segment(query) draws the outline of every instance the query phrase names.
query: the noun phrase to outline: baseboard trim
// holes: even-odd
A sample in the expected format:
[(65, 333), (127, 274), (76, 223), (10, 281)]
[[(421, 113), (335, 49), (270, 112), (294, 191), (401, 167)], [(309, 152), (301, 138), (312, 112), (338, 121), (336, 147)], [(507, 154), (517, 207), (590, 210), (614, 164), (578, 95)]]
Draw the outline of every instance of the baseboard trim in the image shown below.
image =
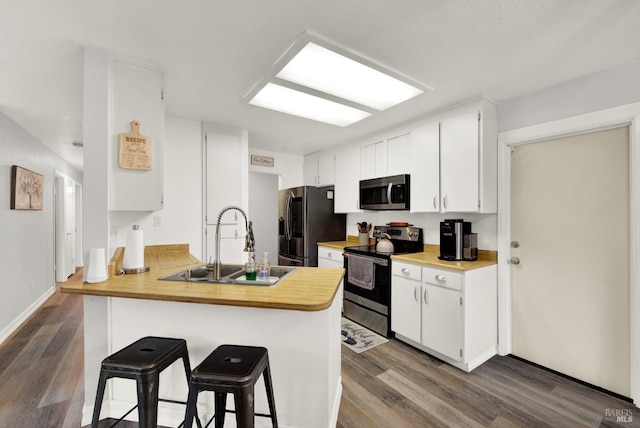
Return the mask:
[(52, 286), (17, 317), (4, 329), (0, 333), (0, 345), (15, 332), (19, 329), (24, 322), (43, 305), (45, 301), (55, 293), (57, 287)]
[(555, 370), (536, 363), (513, 354), (508, 354), (507, 357), (511, 358), (532, 366), (543, 370), (572, 381), (613, 397), (630, 403), (634, 403), (634, 400), (631, 398), (615, 392), (590, 383)]

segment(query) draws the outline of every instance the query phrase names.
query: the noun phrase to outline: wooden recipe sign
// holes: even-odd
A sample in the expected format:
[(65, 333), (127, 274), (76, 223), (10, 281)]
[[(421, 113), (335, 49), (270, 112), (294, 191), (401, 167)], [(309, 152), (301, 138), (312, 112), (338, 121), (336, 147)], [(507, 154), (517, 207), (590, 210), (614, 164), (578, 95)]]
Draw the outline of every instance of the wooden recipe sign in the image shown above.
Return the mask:
[(123, 133), (119, 135), (119, 166), (124, 169), (145, 170), (151, 170), (152, 166), (152, 142), (150, 138), (139, 133), (140, 123), (137, 121), (131, 121), (131, 133)]

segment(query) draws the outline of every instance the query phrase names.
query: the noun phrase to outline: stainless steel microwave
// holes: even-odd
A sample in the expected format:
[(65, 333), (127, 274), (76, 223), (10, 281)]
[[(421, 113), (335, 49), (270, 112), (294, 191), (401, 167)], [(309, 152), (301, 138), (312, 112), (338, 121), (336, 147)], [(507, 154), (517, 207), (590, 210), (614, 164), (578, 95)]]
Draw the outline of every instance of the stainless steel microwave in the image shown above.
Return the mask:
[(360, 209), (369, 210), (410, 210), (410, 174), (399, 175), (372, 179), (360, 180)]

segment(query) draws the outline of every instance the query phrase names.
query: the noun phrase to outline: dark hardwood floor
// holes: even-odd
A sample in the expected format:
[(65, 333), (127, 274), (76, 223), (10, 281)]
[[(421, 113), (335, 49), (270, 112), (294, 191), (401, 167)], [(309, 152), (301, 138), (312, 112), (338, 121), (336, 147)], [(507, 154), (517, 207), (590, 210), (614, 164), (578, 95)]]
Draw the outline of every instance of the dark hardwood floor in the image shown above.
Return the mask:
[[(463, 372), (397, 340), (391, 341), (359, 355), (343, 347), (342, 360), (343, 392), (337, 428), (488, 427), (640, 427), (640, 414), (635, 406), (627, 402), (510, 357), (495, 357), (470, 373)], [(0, 427), (59, 428), (79, 428), (84, 398), (83, 381), (83, 313), (81, 296), (56, 293), (0, 347)], [(121, 423), (118, 428), (136, 427), (135, 423)], [(71, 277), (72, 282), (81, 280), (81, 273)], [(102, 421), (101, 426), (109, 426), (108, 421)]]

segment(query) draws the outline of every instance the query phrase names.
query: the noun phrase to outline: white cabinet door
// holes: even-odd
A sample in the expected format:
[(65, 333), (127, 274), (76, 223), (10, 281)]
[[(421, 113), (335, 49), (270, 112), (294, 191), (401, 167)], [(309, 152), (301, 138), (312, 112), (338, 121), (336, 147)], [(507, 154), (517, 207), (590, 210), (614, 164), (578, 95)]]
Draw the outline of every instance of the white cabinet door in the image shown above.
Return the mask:
[(421, 341), (423, 345), (455, 360), (460, 360), (462, 356), (462, 334), (461, 327), (462, 315), (461, 296), (460, 292), (426, 283), (422, 283), (422, 334)]
[[(391, 176), (403, 174), (413, 174), (413, 168), (412, 157), (414, 156), (412, 150), (412, 134), (404, 134), (387, 140), (387, 175)], [(413, 180), (413, 175), (411, 179)]]
[(479, 206), (479, 112), (474, 110), (442, 121), (440, 125), (440, 158), (441, 212), (478, 212)]
[(334, 209), (335, 213), (350, 213), (359, 212), (359, 191), (360, 169), (360, 146), (354, 146), (335, 153), (335, 198)]
[[(225, 264), (242, 264), (246, 262), (247, 254), (244, 250), (245, 240), (245, 234), (243, 221), (238, 224), (221, 224), (220, 231), (220, 260)], [(206, 226), (207, 262), (215, 260), (216, 256), (215, 249), (215, 226)]]
[(387, 176), (387, 142), (383, 140), (363, 146), (362, 151), (361, 163), (362, 169), (362, 179), (368, 179)]
[[(411, 270), (419, 272), (420, 267), (412, 265), (406, 265), (398, 263), (399, 274), (394, 273), (392, 279), (391, 302), (391, 329), (396, 333), (416, 342), (421, 342), (421, 284), (419, 280), (411, 279)], [(394, 271), (396, 273), (396, 264), (393, 265)]]
[[(223, 208), (229, 205), (241, 206), (242, 196), (242, 181), (240, 164), (248, 162), (242, 156), (243, 152), (240, 135), (236, 135), (223, 133), (207, 132), (206, 137), (206, 148), (207, 154), (206, 175), (207, 195), (206, 208), (207, 224), (215, 224), (219, 213)], [(222, 223), (235, 223), (236, 220), (230, 221), (231, 215), (237, 216), (237, 211), (225, 213)]]
[(317, 185), (322, 186), (333, 185), (335, 182), (335, 157), (334, 153), (327, 153), (318, 157), (317, 162), (317, 170), (318, 176)]
[(322, 186), (333, 185), (335, 182), (335, 155), (332, 151), (331, 153), (315, 153), (304, 157), (303, 173), (304, 175), (304, 184), (311, 186)]
[(411, 134), (411, 161), (412, 165), (411, 172), (411, 212), (440, 212), (440, 140), (439, 123), (434, 123), (414, 129)]
[(304, 185), (315, 186), (317, 185), (318, 173), (318, 159), (316, 154), (312, 154), (304, 156), (303, 167), (303, 175)]
[(338, 249), (332, 248), (330, 247), (318, 246), (318, 267), (343, 268), (344, 262), (343, 251)]

